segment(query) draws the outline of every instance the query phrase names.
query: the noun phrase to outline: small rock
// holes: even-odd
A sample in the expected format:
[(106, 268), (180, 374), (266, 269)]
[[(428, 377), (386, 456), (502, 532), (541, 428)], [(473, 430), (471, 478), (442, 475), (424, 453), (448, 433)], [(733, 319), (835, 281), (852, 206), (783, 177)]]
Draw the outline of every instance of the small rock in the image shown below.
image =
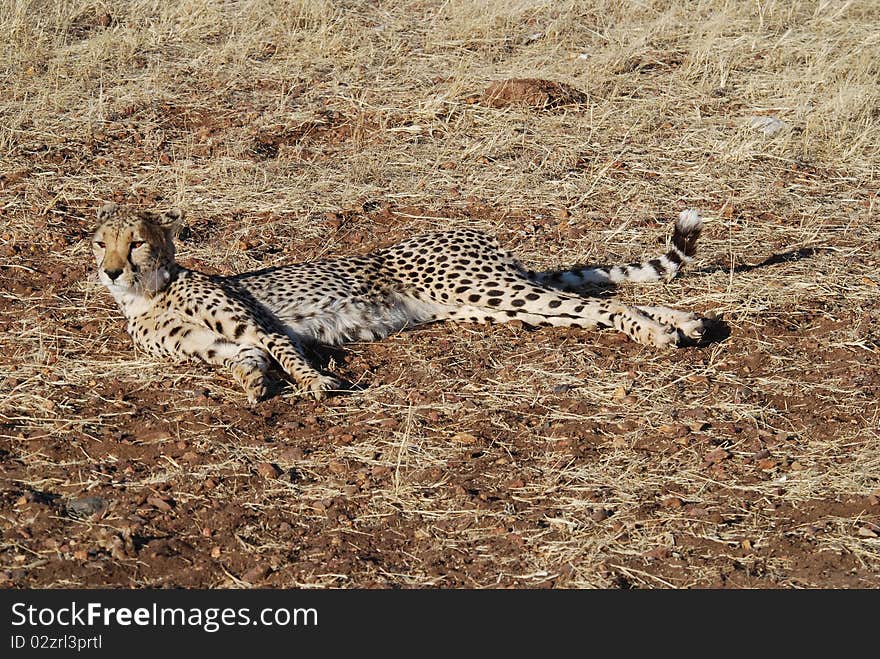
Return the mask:
[(304, 456), (304, 450), (300, 447), (287, 447), (281, 451), (280, 456), (282, 459), (290, 461), (297, 461), (302, 460)]
[(707, 464), (716, 464), (721, 462), (725, 460), (730, 457), (730, 453), (726, 450), (722, 448), (718, 448), (711, 451), (704, 456), (704, 462)]
[(331, 228), (334, 229), (338, 229), (342, 226), (343, 220), (342, 216), (338, 213), (329, 211), (324, 214), (325, 223)]
[(761, 132), (766, 136), (771, 136), (789, 128), (788, 124), (778, 118), (771, 116), (753, 116), (748, 119), (750, 127)]
[(684, 504), (683, 500), (678, 497), (672, 496), (663, 499), (662, 504), (664, 507), (672, 509), (677, 509), (681, 508)]
[(156, 496), (150, 496), (152, 497), (147, 497), (146, 502), (149, 505), (163, 512), (170, 512), (173, 508), (173, 500), (161, 498)]
[(343, 463), (335, 460), (329, 462), (328, 467), (330, 472), (336, 475), (340, 475), (345, 473), (348, 471), (348, 467)]
[(599, 522), (603, 521), (609, 517), (612, 513), (608, 509), (602, 508), (596, 508), (591, 512), (590, 517), (594, 522)]
[(246, 571), (241, 577), (243, 581), (253, 584), (263, 580), (270, 572), (270, 568), (267, 566), (257, 565)]
[(475, 436), (469, 433), (462, 432), (454, 435), (450, 440), (457, 443), (468, 445), (473, 444), (478, 440)]
[(210, 554), (212, 558), (219, 558), (221, 555), (221, 548), (218, 546), (216, 546), (211, 549)]
[(692, 432), (701, 432), (709, 428), (711, 426), (708, 422), (701, 420), (694, 420), (686, 423), (686, 425), (690, 430)]
[(261, 462), (255, 465), (255, 469), (258, 474), (264, 478), (269, 479), (276, 479), (282, 474), (282, 470), (274, 464), (267, 462)]
[(875, 525), (870, 524), (866, 524), (858, 529), (858, 535), (862, 537), (866, 537), (875, 538), (879, 535), (880, 528)]
[(753, 461), (758, 461), (766, 459), (770, 457), (770, 451), (766, 449), (762, 449), (754, 453), (752, 457)]
[(92, 515), (101, 514), (107, 510), (108, 502), (103, 498), (99, 496), (87, 496), (67, 501), (66, 509), (68, 513), (71, 517), (87, 517)]
[(690, 429), (684, 424), (677, 423), (675, 424), (663, 424), (658, 427), (658, 431), (662, 434), (673, 437), (683, 437), (690, 433)]
[(668, 547), (664, 547), (656, 547), (643, 553), (643, 557), (647, 558), (658, 559), (669, 559), (672, 555), (672, 551)]

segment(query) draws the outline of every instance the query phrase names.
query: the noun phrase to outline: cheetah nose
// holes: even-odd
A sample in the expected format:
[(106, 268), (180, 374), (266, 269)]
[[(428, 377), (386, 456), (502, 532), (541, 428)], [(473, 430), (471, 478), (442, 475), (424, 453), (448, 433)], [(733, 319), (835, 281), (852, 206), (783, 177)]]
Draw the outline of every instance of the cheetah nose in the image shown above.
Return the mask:
[(111, 281), (113, 281), (122, 274), (122, 269), (117, 269), (111, 270), (105, 269), (104, 271)]

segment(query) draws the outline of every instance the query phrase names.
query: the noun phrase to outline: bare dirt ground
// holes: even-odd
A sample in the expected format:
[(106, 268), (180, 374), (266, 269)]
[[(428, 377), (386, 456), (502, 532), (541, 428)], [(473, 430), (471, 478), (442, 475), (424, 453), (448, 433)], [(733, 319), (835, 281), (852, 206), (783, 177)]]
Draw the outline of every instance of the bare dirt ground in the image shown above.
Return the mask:
[[(877, 167), (880, 143), (880, 10), (875, 2), (603, 2), (531, 1), (285, 2), (0, 0), (0, 333), (0, 586), (35, 587), (876, 587), (880, 581), (880, 302), (880, 258)], [(707, 222), (694, 267), (672, 283), (621, 288), (621, 298), (720, 314), (730, 334), (708, 346), (664, 352), (634, 344), (611, 332), (440, 324), (318, 355), (362, 391), (317, 403), (290, 386), (266, 403), (250, 407), (229, 374), (197, 364), (171, 365), (135, 353), (113, 299), (97, 284), (88, 240), (97, 207), (109, 199), (149, 208), (184, 207), (190, 219), (178, 245), (181, 262), (207, 271), (229, 273), (324, 256), (361, 253), (423, 230), (471, 225), (492, 233), (531, 266), (626, 262), (663, 251), (671, 219), (684, 207), (700, 208)], [(499, 80), (544, 79), (518, 94)]]

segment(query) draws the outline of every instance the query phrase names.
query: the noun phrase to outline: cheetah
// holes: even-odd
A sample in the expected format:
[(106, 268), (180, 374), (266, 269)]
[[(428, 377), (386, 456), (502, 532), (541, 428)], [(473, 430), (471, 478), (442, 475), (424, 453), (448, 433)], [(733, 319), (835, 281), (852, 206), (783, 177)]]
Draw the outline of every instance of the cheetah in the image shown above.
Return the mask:
[(612, 298), (584, 297), (576, 292), (603, 285), (671, 279), (693, 258), (703, 222), (696, 210), (683, 211), (675, 222), (670, 251), (642, 263), (541, 272), (528, 270), (494, 238), (475, 230), (464, 229), (420, 235), (365, 255), (280, 266), (229, 276), (208, 276), (176, 263), (174, 240), (185, 216), (179, 208), (163, 212), (123, 210), (113, 203), (101, 207), (92, 243), (99, 278), (121, 307), (134, 345), (150, 354), (180, 360), (199, 360), (230, 369), (252, 404), (267, 397), (269, 367), (273, 362), (318, 399), (343, 386), (340, 380), (313, 367), (303, 348), (310, 343), (333, 345), (349, 341), (372, 341), (412, 326), (443, 320), (490, 323), (519, 320), (528, 325), (617, 329), (639, 343), (664, 348), (699, 342), (708, 324), (696, 314), (658, 306), (627, 306)]

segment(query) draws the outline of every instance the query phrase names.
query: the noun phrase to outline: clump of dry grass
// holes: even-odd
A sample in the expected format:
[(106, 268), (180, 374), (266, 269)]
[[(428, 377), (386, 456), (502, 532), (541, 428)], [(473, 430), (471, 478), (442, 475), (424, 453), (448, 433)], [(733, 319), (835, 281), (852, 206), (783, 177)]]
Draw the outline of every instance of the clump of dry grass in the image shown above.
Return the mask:
[[(877, 534), (878, 453), (877, 152), (880, 136), (876, 3), (600, 2), (421, 2), (398, 6), (319, 2), (54, 2), (0, 1), (3, 95), (0, 99), (0, 262), (3, 377), (0, 383), (2, 578), (17, 585), (247, 585), (242, 577), (254, 563), (270, 567), (265, 585), (284, 586), (873, 586), (880, 558)], [(356, 253), (421, 230), (469, 224), (490, 231), (534, 267), (631, 260), (662, 248), (668, 219), (684, 206), (702, 208), (708, 219), (697, 266), (673, 284), (622, 289), (624, 299), (723, 313), (731, 338), (699, 350), (659, 353), (602, 334), (461, 326), (431, 327), (335, 354), (337, 369), (366, 389), (319, 407), (290, 391), (252, 411), (230, 380), (199, 366), (173, 366), (134, 355), (112, 301), (94, 283), (86, 240), (98, 202), (108, 200), (186, 208), (192, 222), (179, 250), (184, 263), (226, 273), (332, 254)], [(588, 103), (548, 110), (473, 102), (491, 82), (508, 78), (545, 78), (582, 91)], [(95, 492), (114, 503), (101, 520), (69, 520), (55, 499)], [(789, 128), (769, 137), (751, 126), (753, 116), (778, 117)], [(145, 503), (159, 494), (175, 499), (171, 513)], [(261, 478), (256, 464), (277, 464), (283, 478)]]

